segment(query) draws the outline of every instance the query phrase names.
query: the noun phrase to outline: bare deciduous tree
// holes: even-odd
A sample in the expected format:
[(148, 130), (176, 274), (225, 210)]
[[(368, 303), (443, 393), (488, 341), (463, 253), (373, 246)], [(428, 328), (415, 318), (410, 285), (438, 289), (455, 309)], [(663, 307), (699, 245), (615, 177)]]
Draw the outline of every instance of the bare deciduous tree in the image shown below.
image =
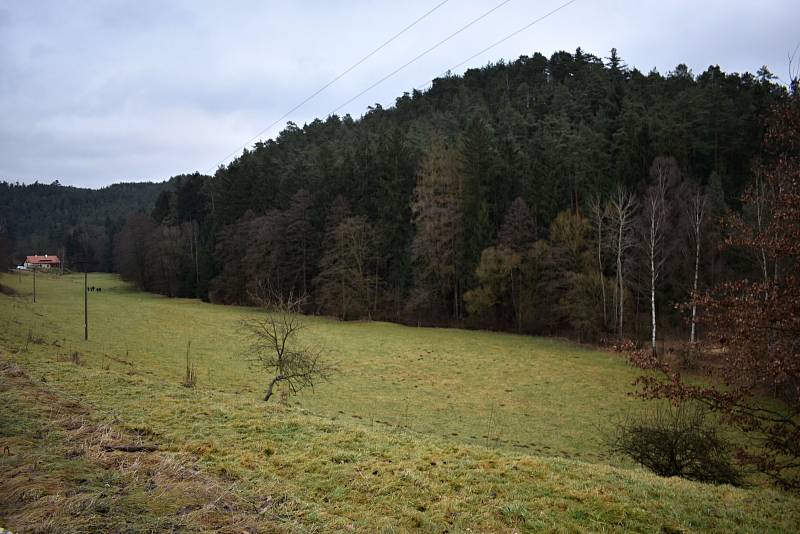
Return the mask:
[(695, 299), (697, 295), (699, 277), (702, 234), (702, 228), (704, 223), (707, 198), (700, 188), (698, 188), (692, 192), (690, 200), (687, 207), (687, 215), (690, 225), (690, 234), (695, 246), (694, 263), (694, 270), (692, 287), (691, 314), (690, 343), (694, 345), (696, 338), (697, 306)]
[(603, 329), (607, 328), (608, 323), (607, 316), (607, 299), (606, 294), (603, 256), (604, 240), (603, 228), (608, 219), (609, 209), (608, 205), (604, 205), (599, 195), (590, 199), (589, 206), (596, 234), (598, 271), (602, 298), (603, 324)]
[(637, 206), (637, 201), (633, 194), (620, 187), (611, 198), (608, 203), (610, 214), (611, 228), (614, 233), (614, 250), (616, 257), (616, 285), (615, 289), (616, 299), (615, 312), (618, 334), (621, 338), (623, 333), (625, 283), (624, 282), (624, 271), (626, 255), (636, 242), (632, 233), (634, 218)]
[(301, 298), (281, 296), (269, 291), (264, 291), (264, 283), (260, 287), (260, 295), (251, 297), (260, 304), (265, 313), (259, 317), (243, 321), (243, 328), (250, 339), (244, 354), (248, 359), (264, 369), (272, 377), (264, 397), (264, 401), (269, 401), (276, 385), (282, 382), (288, 386), (290, 392), (294, 394), (307, 387), (313, 388), (317, 382), (328, 379), (334, 371), (333, 367), (326, 359), (324, 353), (319, 347), (303, 344), (298, 338), (298, 334), (306, 325), (300, 312), (303, 303)]
[[(751, 187), (743, 196), (744, 214), (727, 216), (728, 235), (725, 245), (753, 255), (757, 262), (752, 266), (766, 272), (763, 280), (750, 280), (745, 275), (721, 283), (693, 299), (701, 312), (697, 315), (698, 324), (704, 326), (704, 341), (699, 347), (704, 368), (713, 370), (716, 380), (705, 383), (689, 382), (672, 366), (635, 353), (630, 358), (637, 366), (660, 370), (660, 376), (650, 373), (639, 378), (644, 398), (665, 398), (675, 402), (690, 399), (698, 400), (720, 415), (722, 420), (751, 439), (740, 441), (738, 459), (757, 468), (784, 488), (800, 490), (800, 340), (800, 177), (800, 100), (796, 97), (776, 109), (764, 138), (762, 166)], [(756, 210), (754, 219), (747, 216)], [(767, 398), (767, 391), (775, 398)]]
[[(763, 232), (770, 222), (768, 206), (770, 201), (770, 192), (762, 174), (763, 170), (757, 167), (754, 174), (755, 181), (752, 187), (752, 199), (751, 208), (754, 212), (756, 231)], [(770, 267), (765, 244), (759, 244), (758, 251), (759, 263), (765, 283), (770, 283)]]
[(650, 172), (653, 182), (646, 192), (644, 203), (642, 233), (642, 243), (645, 249), (649, 271), (651, 326), (651, 349), (653, 354), (657, 354), (656, 336), (657, 332), (656, 289), (664, 262), (666, 257), (664, 241), (664, 233), (667, 222), (669, 208), (667, 200), (669, 190), (676, 180), (679, 173), (677, 163), (674, 158), (658, 157), (653, 161)]

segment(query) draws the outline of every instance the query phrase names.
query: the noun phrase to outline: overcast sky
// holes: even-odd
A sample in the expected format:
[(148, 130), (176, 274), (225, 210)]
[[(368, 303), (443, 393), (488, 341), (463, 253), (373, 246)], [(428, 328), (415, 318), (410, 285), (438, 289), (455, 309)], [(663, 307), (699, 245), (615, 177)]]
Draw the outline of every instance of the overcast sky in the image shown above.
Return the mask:
[[(0, 180), (25, 182), (58, 180), (63, 184), (98, 187), (121, 181), (160, 181), (185, 172), (212, 172), (224, 157), (383, 42), (443, 0), (233, 1), (53, 1), (7, 0), (0, 4)], [(755, 71), (764, 64), (785, 80), (788, 76), (788, 56), (797, 45), (798, 0), (579, 0), (456, 70), (539, 52), (574, 51), (577, 46), (604, 58), (614, 46), (629, 66), (666, 73), (683, 61), (697, 74), (714, 63), (727, 72)], [(301, 124), (327, 115), (356, 94), (498, 4), (502, 0), (450, 0), (261, 137), (274, 137), (288, 119)], [(429, 81), (477, 52), (566, 2), (562, 0), (511, 0), (480, 21), (338, 111), (358, 117), (374, 102), (390, 107), (397, 96)]]

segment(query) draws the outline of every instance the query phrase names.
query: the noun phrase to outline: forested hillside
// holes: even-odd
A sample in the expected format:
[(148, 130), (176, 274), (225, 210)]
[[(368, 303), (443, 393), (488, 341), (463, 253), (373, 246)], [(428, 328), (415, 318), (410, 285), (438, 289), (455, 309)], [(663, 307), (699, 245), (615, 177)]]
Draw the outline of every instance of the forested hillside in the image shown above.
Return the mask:
[(373, 107), (361, 119), (333, 116), (300, 127), (290, 122), (276, 139), (259, 143), (210, 177), (196, 174), (175, 179), (173, 188), (160, 196), (152, 213), (131, 216), (117, 238), (116, 265), (122, 275), (145, 289), (173, 296), (196, 296), (222, 303), (248, 303), (252, 292), (266, 282), (276, 292), (308, 295), (308, 311), (352, 319), (366, 317), (430, 324), (454, 323), (596, 339), (607, 334), (649, 337), (652, 308), (659, 307), (658, 322), (667, 327), (679, 324), (674, 304), (686, 301), (691, 291), (758, 267), (749, 258), (717, 250), (724, 237), (719, 221), (728, 209), (740, 210), (740, 198), (749, 183), (771, 109), (789, 95), (764, 67), (756, 74), (725, 73), (714, 65), (696, 76), (682, 64), (667, 74), (629, 69), (613, 49), (605, 59), (579, 50), (574, 53), (536, 54), (437, 79), (428, 90), (402, 94), (392, 108)]
[(20, 263), (26, 255), (46, 253), (65, 256), (69, 268), (74, 267), (78, 253), (86, 253), (92, 270), (109, 271), (112, 267), (112, 238), (121, 228), (128, 214), (135, 211), (151, 210), (158, 195), (169, 186), (165, 183), (120, 183), (96, 190), (63, 186), (55, 182), (48, 184), (14, 184), (0, 181), (0, 268)]

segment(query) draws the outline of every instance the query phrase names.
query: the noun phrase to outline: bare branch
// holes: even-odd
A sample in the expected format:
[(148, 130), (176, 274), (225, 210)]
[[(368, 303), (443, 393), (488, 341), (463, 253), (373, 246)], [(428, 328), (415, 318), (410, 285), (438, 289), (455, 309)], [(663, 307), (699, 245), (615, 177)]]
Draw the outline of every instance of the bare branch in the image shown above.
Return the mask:
[(280, 383), (285, 383), (291, 393), (295, 394), (306, 387), (313, 389), (316, 382), (328, 379), (336, 369), (327, 361), (323, 350), (318, 347), (301, 344), (297, 336), (306, 326), (300, 313), (303, 305), (303, 299), (291, 295), (286, 296), (277, 294), (265, 283), (258, 283), (256, 292), (251, 295), (251, 299), (259, 304), (263, 311), (263, 315), (242, 321), (242, 327), (249, 341), (243, 356), (249, 361), (257, 363), (273, 376), (267, 389), (264, 400), (268, 401), (272, 395), (274, 387)]

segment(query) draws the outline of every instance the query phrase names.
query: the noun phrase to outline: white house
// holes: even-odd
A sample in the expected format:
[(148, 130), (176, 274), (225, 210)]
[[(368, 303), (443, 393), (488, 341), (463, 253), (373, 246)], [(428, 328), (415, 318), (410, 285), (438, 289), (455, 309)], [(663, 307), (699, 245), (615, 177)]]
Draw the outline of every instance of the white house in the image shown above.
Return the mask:
[(37, 255), (27, 256), (23, 265), (24, 269), (39, 269), (48, 270), (54, 267), (60, 267), (60, 259), (56, 256), (51, 256), (46, 254), (42, 256)]

